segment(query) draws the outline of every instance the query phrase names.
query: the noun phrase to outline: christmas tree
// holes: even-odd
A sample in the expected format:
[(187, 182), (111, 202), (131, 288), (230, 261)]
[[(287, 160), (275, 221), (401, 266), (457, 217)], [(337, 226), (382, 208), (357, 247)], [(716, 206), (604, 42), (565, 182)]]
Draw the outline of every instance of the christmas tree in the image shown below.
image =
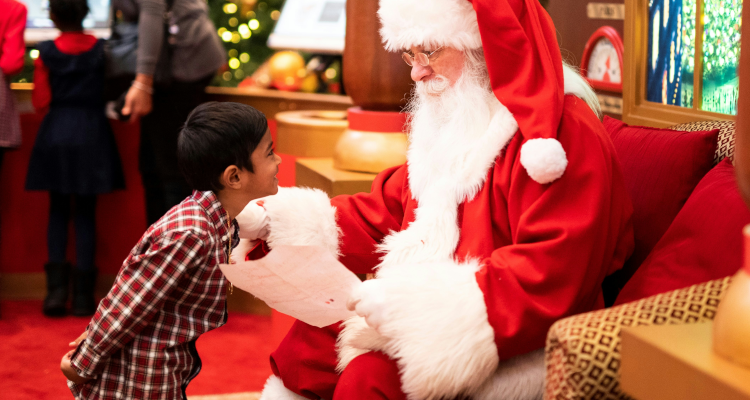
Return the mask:
[(251, 74), (275, 52), (266, 45), (268, 37), (272, 31), (280, 15), (283, 0), (238, 0), (234, 1), (220, 0), (208, 0), (210, 16), (224, 45), (228, 55), (227, 63), (214, 80), (213, 85), (235, 87), (244, 79)]

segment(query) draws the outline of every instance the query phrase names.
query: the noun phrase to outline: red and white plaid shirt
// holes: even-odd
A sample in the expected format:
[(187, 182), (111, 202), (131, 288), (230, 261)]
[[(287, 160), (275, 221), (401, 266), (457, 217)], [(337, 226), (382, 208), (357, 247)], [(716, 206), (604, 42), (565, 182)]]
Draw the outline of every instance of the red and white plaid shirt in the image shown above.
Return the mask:
[(80, 344), (71, 357), (71, 364), (80, 376), (95, 378), (85, 384), (77, 385), (68, 381), (69, 388), (77, 399), (185, 399), (184, 389), (200, 370), (201, 364), (194, 342), (201, 334), (221, 326), (226, 322), (226, 281), (217, 265), (228, 262), (230, 235), (234, 246), (239, 240), (236, 221), (230, 230), (227, 215), (214, 193), (196, 191), (149, 228), (125, 261), (110, 292), (101, 302), (88, 328), (88, 337)]

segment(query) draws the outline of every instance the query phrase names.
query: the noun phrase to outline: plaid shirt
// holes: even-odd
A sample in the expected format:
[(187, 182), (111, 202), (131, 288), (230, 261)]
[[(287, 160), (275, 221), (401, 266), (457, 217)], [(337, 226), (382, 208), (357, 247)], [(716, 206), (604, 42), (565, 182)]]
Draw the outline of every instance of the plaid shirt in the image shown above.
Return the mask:
[[(201, 363), (195, 348), (195, 341), (201, 334), (221, 326), (226, 322), (226, 281), (217, 264), (227, 262), (230, 238), (227, 214), (213, 193), (196, 191), (149, 228), (125, 261), (110, 292), (101, 302), (88, 328), (88, 337), (80, 344), (71, 357), (71, 364), (80, 376), (95, 378), (85, 384), (77, 385), (69, 381), (68, 386), (77, 399), (185, 399), (184, 389), (200, 370)], [(232, 245), (239, 243), (238, 230), (235, 220), (233, 227)]]

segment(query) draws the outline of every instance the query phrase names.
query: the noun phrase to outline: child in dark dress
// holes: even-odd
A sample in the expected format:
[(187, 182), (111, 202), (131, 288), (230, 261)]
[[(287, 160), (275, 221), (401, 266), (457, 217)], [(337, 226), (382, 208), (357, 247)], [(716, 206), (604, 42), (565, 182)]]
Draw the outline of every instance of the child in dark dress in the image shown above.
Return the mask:
[(56, 40), (38, 43), (39, 56), (35, 65), (33, 103), (38, 110), (49, 109), (38, 132), (32, 153), (26, 180), (26, 190), (42, 190), (50, 192), (50, 210), (47, 241), (48, 247), (48, 263), (44, 266), (47, 277), (47, 294), (43, 306), (44, 315), (60, 316), (65, 315), (71, 267), (66, 260), (67, 235), (72, 202), (74, 206), (76, 261), (73, 273), (73, 287), (72, 314), (77, 316), (92, 315), (96, 308), (93, 293), (97, 271), (94, 265), (95, 243), (95, 212), (97, 195), (124, 188), (124, 180), (119, 155), (111, 128), (105, 115), (103, 92), (105, 62), (103, 41), (83, 32), (82, 22), (89, 10), (85, 0), (49, 0), (50, 17), (62, 33)]

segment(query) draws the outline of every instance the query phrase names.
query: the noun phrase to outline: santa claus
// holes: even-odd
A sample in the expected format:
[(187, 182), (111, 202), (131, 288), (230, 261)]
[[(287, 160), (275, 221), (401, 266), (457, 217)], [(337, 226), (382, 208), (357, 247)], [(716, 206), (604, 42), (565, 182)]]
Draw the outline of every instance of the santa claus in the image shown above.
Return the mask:
[(548, 327), (559, 318), (603, 307), (601, 284), (606, 275), (620, 268), (632, 250), (631, 207), (612, 144), (599, 119), (597, 98), (581, 76), (563, 64), (550, 18), (536, 0), (380, 0), (379, 15), (386, 49), (403, 52), (416, 85), (410, 106), (408, 163), (386, 170), (377, 176), (371, 192), (329, 199), (322, 191), (288, 187), (264, 202), (270, 219), (268, 245), (314, 245), (326, 247), (354, 272), (377, 274), (352, 295), (348, 304), (359, 316), (321, 330), (298, 321), (272, 356), (273, 373), (260, 399), (450, 399), (454, 398), (505, 399), (541, 397), (544, 375), (543, 348)]

